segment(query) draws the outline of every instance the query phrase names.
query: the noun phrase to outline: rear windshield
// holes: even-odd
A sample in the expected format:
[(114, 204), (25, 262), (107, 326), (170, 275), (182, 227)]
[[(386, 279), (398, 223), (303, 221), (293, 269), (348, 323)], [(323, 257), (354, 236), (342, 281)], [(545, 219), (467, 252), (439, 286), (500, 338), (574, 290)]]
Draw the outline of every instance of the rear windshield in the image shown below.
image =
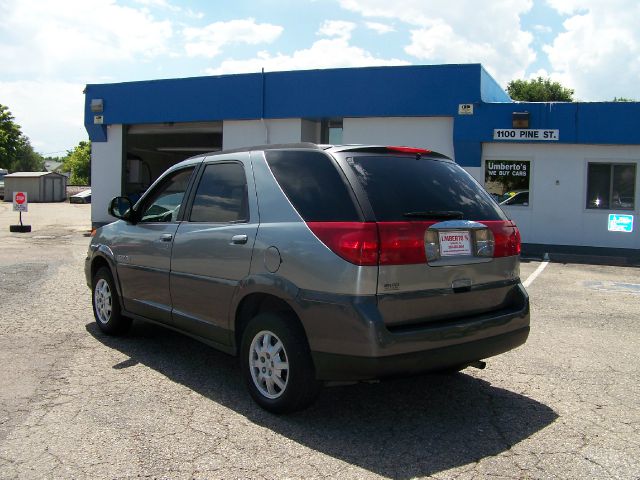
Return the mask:
[(444, 220), (457, 218), (474, 221), (485, 220), (506, 220), (505, 215), (490, 197), (488, 193), (473, 180), (471, 176), (455, 163), (422, 157), (404, 156), (386, 156), (356, 156), (347, 158), (347, 162), (354, 170), (369, 199), (377, 221), (427, 220), (431, 219)]
[(360, 217), (357, 211), (345, 180), (332, 159), (324, 153), (316, 151), (288, 151), (265, 151), (267, 161), (277, 181), (294, 207), (305, 221), (309, 222), (332, 221), (359, 221)]

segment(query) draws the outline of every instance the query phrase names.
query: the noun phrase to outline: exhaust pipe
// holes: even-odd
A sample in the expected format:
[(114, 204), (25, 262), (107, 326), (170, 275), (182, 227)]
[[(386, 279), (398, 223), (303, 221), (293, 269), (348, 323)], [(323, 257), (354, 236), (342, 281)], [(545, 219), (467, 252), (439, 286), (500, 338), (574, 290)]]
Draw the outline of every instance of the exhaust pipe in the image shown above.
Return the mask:
[(486, 368), (486, 362), (479, 360), (468, 364), (469, 367), (473, 367), (481, 370)]

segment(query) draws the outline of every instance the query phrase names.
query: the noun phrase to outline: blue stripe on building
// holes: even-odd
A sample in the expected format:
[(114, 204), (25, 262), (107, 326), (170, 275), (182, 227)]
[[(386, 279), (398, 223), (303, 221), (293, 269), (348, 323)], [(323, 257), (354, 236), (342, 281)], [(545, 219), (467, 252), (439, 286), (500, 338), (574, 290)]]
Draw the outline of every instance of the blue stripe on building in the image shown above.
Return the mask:
[[(559, 144), (640, 144), (640, 130), (636, 126), (640, 111), (640, 103), (514, 103), (480, 64), (449, 65), (354, 68), (246, 74), (93, 85), (86, 86), (85, 125), (91, 140), (95, 142), (106, 141), (106, 125), (151, 123), (293, 118), (316, 119), (354, 117), (418, 117), (441, 116), (454, 117), (454, 145), (456, 161), (463, 166), (481, 166), (481, 142), (492, 142), (494, 129), (511, 127), (511, 116), (514, 111), (529, 111), (531, 129), (560, 129)], [(97, 97), (104, 100), (103, 125), (94, 125), (90, 102)], [(458, 116), (458, 106), (462, 103), (474, 104), (474, 115)]]

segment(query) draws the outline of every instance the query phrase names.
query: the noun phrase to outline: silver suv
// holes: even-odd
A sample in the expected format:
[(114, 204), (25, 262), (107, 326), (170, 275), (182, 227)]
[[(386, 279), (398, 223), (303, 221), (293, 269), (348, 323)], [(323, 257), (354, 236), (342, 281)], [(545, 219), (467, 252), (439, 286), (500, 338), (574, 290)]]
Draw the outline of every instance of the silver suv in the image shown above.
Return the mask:
[(123, 334), (134, 319), (155, 322), (189, 335), (230, 354), (239, 355), (245, 382), (252, 397), (263, 408), (278, 413), (302, 409), (312, 402), (323, 382), (364, 380), (442, 370), (457, 371), (525, 343), (529, 332), (529, 299), (519, 279), (520, 236), (517, 228), (469, 174), (445, 156), (426, 150), (402, 147), (297, 144), (268, 146), (196, 156), (168, 169), (134, 206), (126, 196), (113, 199), (109, 211), (120, 220), (100, 228), (90, 243), (85, 269), (97, 324), (106, 334)]

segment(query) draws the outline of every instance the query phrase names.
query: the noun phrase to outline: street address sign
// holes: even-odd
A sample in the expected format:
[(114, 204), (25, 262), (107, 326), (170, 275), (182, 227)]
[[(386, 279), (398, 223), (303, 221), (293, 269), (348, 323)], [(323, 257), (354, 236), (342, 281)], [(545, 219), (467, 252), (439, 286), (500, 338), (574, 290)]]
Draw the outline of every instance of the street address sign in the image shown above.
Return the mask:
[(28, 201), (27, 192), (13, 192), (13, 211), (26, 212), (28, 211)]
[(494, 129), (493, 139), (496, 140), (525, 141), (559, 141), (559, 130), (555, 129), (551, 130), (537, 129)]

